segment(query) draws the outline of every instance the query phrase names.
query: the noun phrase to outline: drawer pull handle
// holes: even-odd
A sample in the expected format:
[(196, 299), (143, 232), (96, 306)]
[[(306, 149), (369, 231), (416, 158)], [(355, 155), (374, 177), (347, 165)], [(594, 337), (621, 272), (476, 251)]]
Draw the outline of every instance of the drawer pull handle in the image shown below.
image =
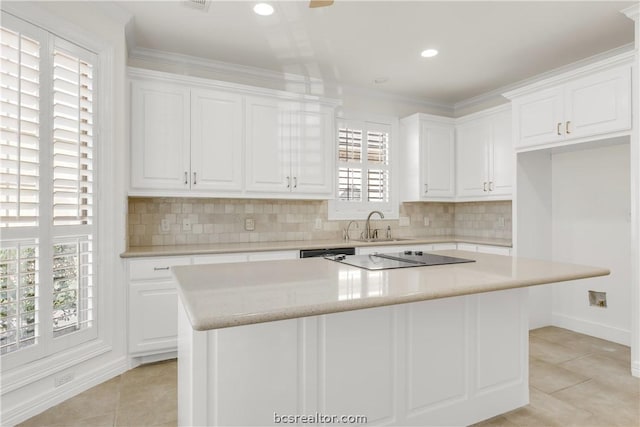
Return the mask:
[(558, 136), (562, 135), (561, 132), (560, 128), (562, 124), (563, 123), (558, 123), (557, 126), (557, 134)]
[(571, 132), (569, 128), (571, 121), (567, 121), (566, 124), (565, 128), (566, 134), (570, 134)]
[(168, 270), (171, 268), (167, 266), (168, 267), (154, 267), (154, 271), (159, 271)]

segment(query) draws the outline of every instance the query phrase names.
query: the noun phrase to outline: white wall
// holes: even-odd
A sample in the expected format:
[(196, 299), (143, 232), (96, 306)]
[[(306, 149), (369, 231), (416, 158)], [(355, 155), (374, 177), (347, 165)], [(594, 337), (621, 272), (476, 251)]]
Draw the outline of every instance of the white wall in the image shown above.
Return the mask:
[[(630, 344), (631, 309), (630, 220), (630, 161), (629, 144), (618, 144), (611, 146), (554, 154), (552, 158), (552, 258), (557, 261), (600, 266), (612, 270), (609, 276), (553, 285), (553, 324), (626, 345)], [(588, 290), (607, 292), (608, 308), (590, 307), (588, 297)]]

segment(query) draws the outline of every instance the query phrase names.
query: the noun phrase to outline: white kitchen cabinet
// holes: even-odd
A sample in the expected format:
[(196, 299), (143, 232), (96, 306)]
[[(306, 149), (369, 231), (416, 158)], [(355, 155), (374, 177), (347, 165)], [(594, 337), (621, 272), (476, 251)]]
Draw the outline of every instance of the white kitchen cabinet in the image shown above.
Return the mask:
[(128, 297), (129, 353), (136, 356), (145, 356), (176, 351), (177, 345), (177, 285), (171, 274), (170, 267), (180, 265), (189, 265), (192, 261), (187, 257), (171, 257), (137, 260), (129, 261), (129, 282)]
[(307, 104), (266, 97), (246, 97), (245, 122), (246, 148), (246, 188), (248, 193), (318, 197), (328, 198), (333, 192), (334, 159), (333, 152), (333, 109), (319, 104)]
[(241, 192), (243, 183), (243, 100), (242, 96), (227, 92), (198, 89), (191, 90), (191, 164), (190, 189), (198, 191), (209, 191), (216, 192), (220, 191)]
[(412, 244), (409, 242), (405, 243), (407, 244), (399, 245), (372, 246), (358, 247), (356, 249), (356, 254), (361, 255), (366, 255), (378, 253), (394, 253), (403, 252), (409, 250), (414, 251), (414, 250), (426, 252), (434, 250), (434, 245), (430, 244)]
[(402, 201), (427, 201), (450, 200), (455, 197), (455, 142), (454, 121), (447, 118), (422, 114), (416, 114), (402, 119), (402, 134), (400, 171), (402, 196)]
[(128, 261), (129, 280), (128, 295), (128, 336), (129, 354), (134, 357), (154, 356), (165, 353), (173, 355), (177, 348), (177, 306), (178, 302), (177, 285), (172, 276), (171, 267), (182, 265), (190, 265), (222, 263), (243, 263), (254, 261), (297, 259), (300, 251), (295, 251), (276, 251), (231, 253), (134, 259)]
[(142, 190), (180, 190), (186, 194), (196, 191), (202, 191), (210, 193), (238, 192), (242, 190), (243, 169), (242, 96), (228, 92), (189, 88), (183, 85), (175, 85), (164, 82), (132, 80), (132, 103), (131, 120), (132, 143), (131, 172), (132, 188)]
[(457, 198), (464, 200), (507, 199), (511, 197), (512, 192), (514, 153), (512, 144), (511, 121), (511, 112), (508, 106), (487, 111), (462, 119), (456, 127), (457, 136), (456, 141), (457, 145), (456, 168)]
[(512, 98), (514, 117), (515, 148), (522, 148), (557, 143), (607, 134), (613, 132), (629, 130), (631, 126), (631, 66), (623, 66), (572, 79), (566, 79), (562, 83), (552, 87), (537, 90), (533, 87), (529, 92), (517, 91), (505, 95)]
[(151, 189), (184, 190), (189, 188), (188, 174), (190, 170), (190, 123), (189, 119), (190, 99), (189, 89), (183, 86), (161, 82), (132, 80), (131, 88), (131, 184), (134, 189)]
[(510, 256), (512, 255), (512, 248), (504, 246), (483, 245), (467, 243), (457, 243), (457, 249), (460, 250), (474, 252), (490, 254)]

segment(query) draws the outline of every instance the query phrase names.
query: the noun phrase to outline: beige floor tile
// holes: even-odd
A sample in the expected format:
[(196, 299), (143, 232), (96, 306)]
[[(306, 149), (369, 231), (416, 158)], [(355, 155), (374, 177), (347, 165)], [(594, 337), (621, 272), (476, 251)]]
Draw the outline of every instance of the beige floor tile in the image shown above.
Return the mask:
[(589, 377), (583, 375), (566, 369), (558, 365), (552, 364), (532, 357), (529, 364), (530, 372), (530, 386), (534, 387), (546, 393), (551, 393), (580, 383), (589, 380)]
[(618, 387), (613, 387), (596, 379), (588, 381), (552, 394), (552, 396), (576, 407), (592, 413), (601, 419), (605, 420), (612, 426), (622, 426), (627, 427), (640, 425), (640, 400), (637, 395), (629, 392)]
[(576, 334), (579, 335), (573, 339), (568, 339), (563, 345), (573, 348), (580, 349), (589, 353), (595, 353), (607, 357), (619, 360), (630, 366), (630, 348), (619, 344), (607, 341), (601, 339), (580, 334)]
[(557, 364), (586, 355), (588, 352), (583, 350), (567, 347), (561, 344), (552, 342), (545, 339), (534, 336), (530, 336), (529, 342), (530, 344), (530, 356), (534, 357), (540, 360), (553, 364)]
[(596, 353), (562, 363), (559, 366), (567, 370), (596, 379), (612, 387), (622, 389), (634, 394), (640, 398), (640, 378), (632, 377), (630, 371), (630, 365), (620, 360), (608, 358), (597, 353)]
[(559, 426), (563, 427), (574, 426), (583, 426), (593, 415), (593, 413), (556, 398), (533, 387), (530, 387), (530, 404), (527, 406), (503, 415), (504, 417), (520, 426)]
[(469, 427), (518, 427), (518, 426), (503, 416), (497, 416), (479, 423), (475, 424)]
[(564, 329), (552, 326), (548, 326), (528, 331), (531, 337), (535, 337), (544, 339), (552, 342), (561, 344), (568, 340), (572, 339), (576, 339), (580, 334)]

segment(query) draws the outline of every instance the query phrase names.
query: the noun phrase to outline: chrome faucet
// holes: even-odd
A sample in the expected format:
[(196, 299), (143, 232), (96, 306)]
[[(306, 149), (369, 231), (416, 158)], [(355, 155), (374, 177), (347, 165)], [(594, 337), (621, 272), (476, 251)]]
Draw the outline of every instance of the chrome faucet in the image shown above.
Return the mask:
[(352, 221), (349, 222), (346, 228), (345, 230), (344, 228), (344, 236), (343, 234), (344, 240), (350, 240), (349, 230), (350, 230), (351, 225), (355, 223), (355, 228), (359, 228), (358, 223), (352, 220)]
[(370, 220), (372, 215), (377, 213), (380, 217), (382, 219), (384, 219), (384, 216), (382, 212), (378, 211), (374, 211), (370, 212), (367, 218), (365, 228), (364, 235), (365, 233), (365, 239), (372, 239), (373, 237), (371, 231), (370, 224)]

